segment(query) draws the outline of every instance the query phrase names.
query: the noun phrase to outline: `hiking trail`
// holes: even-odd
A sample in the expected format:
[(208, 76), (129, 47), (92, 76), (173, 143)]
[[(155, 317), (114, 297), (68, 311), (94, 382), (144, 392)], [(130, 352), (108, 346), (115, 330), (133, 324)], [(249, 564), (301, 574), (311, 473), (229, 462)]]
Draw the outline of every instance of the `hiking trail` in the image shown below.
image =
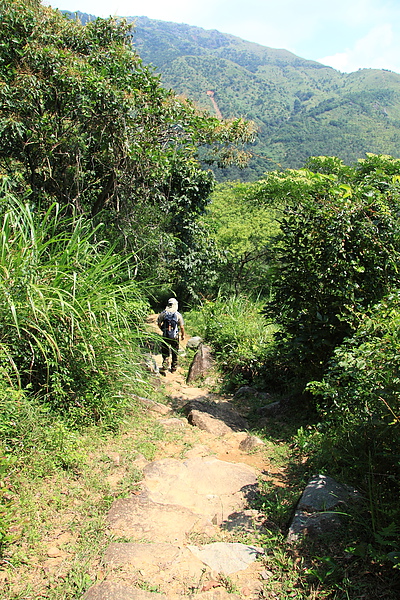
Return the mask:
[[(257, 543), (267, 517), (250, 506), (260, 480), (267, 479), (281, 485), (285, 475), (269, 462), (268, 446), (250, 434), (245, 417), (246, 406), (234, 407), (230, 398), (218, 396), (205, 388), (187, 384), (182, 366), (178, 366), (178, 370), (163, 377), (158, 376), (165, 387), (167, 404), (142, 399), (144, 405), (165, 430), (174, 429), (178, 434), (173, 443), (163, 445), (163, 457), (149, 462), (140, 454), (136, 460), (143, 473), (140, 490), (125, 498), (115, 499), (108, 513), (107, 522), (111, 541), (104, 553), (101, 578), (82, 596), (82, 600), (175, 600), (189, 596), (195, 600), (217, 600), (260, 597), (264, 578), (268, 578), (263, 561), (263, 548)], [(149, 318), (150, 326), (155, 327), (156, 314)], [(161, 354), (152, 358), (161, 367)]]

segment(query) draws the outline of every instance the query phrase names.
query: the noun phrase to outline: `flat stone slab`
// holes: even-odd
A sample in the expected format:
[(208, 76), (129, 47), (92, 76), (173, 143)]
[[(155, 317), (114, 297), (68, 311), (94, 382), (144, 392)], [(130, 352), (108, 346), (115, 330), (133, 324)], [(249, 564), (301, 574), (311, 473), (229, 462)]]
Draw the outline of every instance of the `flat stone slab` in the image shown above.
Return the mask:
[(214, 572), (229, 575), (244, 570), (260, 556), (264, 553), (262, 549), (254, 546), (245, 545), (240, 543), (235, 543), (215, 542), (201, 547), (189, 545), (188, 547), (194, 555), (207, 565)]
[(176, 546), (165, 543), (142, 544), (138, 543), (111, 543), (104, 556), (104, 562), (108, 567), (117, 569), (118, 574), (131, 581), (144, 580), (156, 586), (159, 591), (166, 593), (171, 590), (184, 589), (190, 581), (199, 581), (203, 578), (206, 571), (204, 563), (198, 558), (185, 546)]
[(82, 598), (82, 600), (167, 600), (167, 596), (161, 594), (153, 593), (119, 583), (105, 581), (93, 586), (86, 592)]
[(241, 600), (239, 595), (229, 593), (225, 588), (221, 587), (204, 592), (197, 593), (189, 596), (182, 596), (182, 594), (163, 594), (150, 592), (121, 583), (116, 583), (106, 581), (95, 585), (89, 589), (80, 600), (181, 600), (186, 597), (192, 600)]
[(197, 349), (202, 341), (203, 343), (203, 339), (199, 336), (193, 336), (195, 337), (191, 337), (187, 342), (186, 347), (188, 348)]
[(290, 543), (294, 542), (307, 535), (311, 537), (318, 537), (327, 532), (333, 531), (343, 525), (340, 514), (334, 511), (339, 507), (344, 506), (351, 500), (358, 500), (360, 496), (359, 492), (350, 486), (340, 484), (330, 477), (325, 475), (317, 475), (309, 481), (296, 508), (296, 511), (288, 532), (287, 541)]
[(108, 514), (108, 523), (111, 530), (118, 537), (129, 537), (133, 540), (141, 540), (149, 542), (165, 542), (180, 543), (184, 542), (190, 533), (203, 533), (212, 536), (215, 532), (215, 528), (209, 520), (185, 507), (171, 504), (159, 504), (141, 496), (135, 496), (125, 499), (117, 499), (113, 504)]
[(266, 519), (265, 515), (253, 509), (248, 509), (236, 513), (232, 513), (226, 521), (221, 525), (221, 529), (235, 533), (243, 533), (254, 534), (263, 530), (264, 523)]
[(202, 343), (200, 343), (196, 354), (189, 368), (189, 372), (187, 377), (186, 382), (189, 383), (207, 374), (214, 366), (215, 362), (212, 356), (212, 352), (210, 347)]
[(244, 464), (237, 464), (225, 462), (212, 457), (195, 457), (182, 461), (171, 459), (158, 460), (151, 463), (144, 468), (144, 479), (143, 484), (146, 497), (156, 503), (166, 505), (178, 505), (203, 516), (215, 524), (220, 524), (228, 518), (230, 514), (246, 507), (248, 503), (247, 498), (255, 491), (257, 484), (257, 476), (255, 470)]
[(133, 564), (138, 569), (143, 569), (147, 567), (153, 567), (164, 568), (177, 559), (181, 552), (180, 548), (171, 544), (165, 543), (138, 543), (116, 542), (109, 545), (104, 557), (104, 563), (112, 565), (118, 565)]
[(260, 438), (257, 436), (252, 435), (248, 435), (245, 439), (241, 441), (239, 445), (239, 449), (246, 452), (250, 452), (254, 450), (265, 446), (265, 442)]

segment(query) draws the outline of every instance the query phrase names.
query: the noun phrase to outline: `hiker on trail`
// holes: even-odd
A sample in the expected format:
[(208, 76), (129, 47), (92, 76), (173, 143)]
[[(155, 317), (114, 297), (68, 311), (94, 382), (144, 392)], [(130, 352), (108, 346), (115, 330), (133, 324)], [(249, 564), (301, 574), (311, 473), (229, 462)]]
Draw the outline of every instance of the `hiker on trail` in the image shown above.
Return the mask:
[(163, 361), (160, 373), (164, 375), (168, 369), (169, 358), (171, 353), (171, 372), (175, 372), (177, 368), (179, 344), (179, 335), (181, 335), (181, 339), (183, 340), (185, 336), (183, 316), (178, 311), (178, 301), (174, 298), (170, 298), (164, 311), (159, 314), (157, 321), (157, 323), (163, 334), (163, 342), (161, 350)]

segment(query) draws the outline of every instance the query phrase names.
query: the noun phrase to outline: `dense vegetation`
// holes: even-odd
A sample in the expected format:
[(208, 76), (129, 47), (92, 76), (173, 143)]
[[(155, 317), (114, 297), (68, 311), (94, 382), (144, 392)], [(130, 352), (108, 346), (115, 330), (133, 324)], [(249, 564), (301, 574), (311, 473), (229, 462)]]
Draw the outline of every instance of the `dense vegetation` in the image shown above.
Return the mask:
[[(387, 156), (369, 155), (349, 168), (340, 159), (331, 157), (311, 158), (304, 169), (271, 172), (255, 184), (237, 184), (236, 198), (241, 196), (243, 213), (248, 206), (248, 219), (264, 205), (266, 221), (276, 219), (280, 226), (274, 237), (264, 239), (264, 252), (255, 257), (252, 273), (264, 272), (264, 282), (258, 289), (264, 298), (262, 311), (270, 327), (260, 327), (257, 317), (251, 313), (256, 306), (254, 299), (249, 308), (243, 296), (220, 298), (204, 304), (198, 328), (212, 343), (223, 365), (227, 386), (250, 383), (279, 397), (285, 396), (292, 410), (309, 415), (308, 427), (299, 429), (296, 444), (310, 452), (317, 467), (351, 481), (362, 489), (369, 502), (368, 534), (355, 546), (362, 555), (399, 564), (398, 537), (400, 514), (392, 499), (398, 495), (399, 467), (399, 359), (398, 348), (399, 300), (399, 256), (400, 160)], [(221, 200), (217, 194), (215, 210), (211, 204), (211, 224), (220, 210)], [(236, 271), (232, 267), (225, 274), (225, 285), (228, 290)], [(227, 241), (228, 260), (236, 260), (236, 247)], [(220, 229), (216, 231), (217, 240), (224, 231), (224, 220), (221, 212)], [(219, 193), (223, 195), (227, 189), (224, 184)], [(250, 286), (255, 299), (257, 289)], [(247, 328), (247, 315), (252, 322)], [(247, 235), (251, 243), (251, 227)]]
[[(400, 159), (373, 153), (349, 166), (337, 157), (311, 157), (301, 169), (274, 170), (252, 183), (229, 182), (216, 187), (212, 172), (201, 167), (205, 160), (221, 165), (245, 164), (247, 156), (242, 147), (254, 138), (254, 124), (241, 119), (219, 120), (161, 86), (159, 78), (132, 49), (130, 27), (121, 21), (99, 19), (84, 26), (33, 0), (0, 0), (0, 281), (2, 292), (0, 303), (1, 348), (0, 353), (0, 560), (7, 561), (15, 543), (8, 494), (23, 473), (39, 478), (61, 469), (74, 471), (79, 463), (77, 435), (94, 427), (97, 437), (118, 429), (127, 414), (135, 411), (135, 395), (157, 395), (143, 364), (150, 337), (144, 326), (146, 315), (170, 294), (178, 294), (193, 332), (202, 334), (214, 348), (226, 391), (247, 382), (285, 401), (303, 425), (291, 433), (291, 445), (306, 454), (312, 468), (323, 470), (361, 488), (369, 503), (350, 555), (383, 576), (399, 565), (399, 509), (397, 504), (399, 473), (399, 269)], [(351, 583), (342, 581), (330, 598), (347, 598)], [(223, 49), (226, 37), (216, 35), (215, 46)], [(297, 60), (286, 55), (294, 68)]]

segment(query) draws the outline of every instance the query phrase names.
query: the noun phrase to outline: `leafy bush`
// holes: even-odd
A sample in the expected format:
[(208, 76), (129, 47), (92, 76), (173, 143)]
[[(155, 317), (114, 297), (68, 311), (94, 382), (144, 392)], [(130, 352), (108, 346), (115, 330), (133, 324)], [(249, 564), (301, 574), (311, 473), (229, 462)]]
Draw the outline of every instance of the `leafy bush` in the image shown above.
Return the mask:
[[(268, 205), (273, 201), (286, 203), (286, 212), (281, 224), (282, 233), (275, 260), (274, 296), (266, 308), (268, 316), (280, 325), (280, 334), (286, 359), (296, 376), (306, 381), (320, 377), (334, 349), (358, 327), (357, 314), (368, 310), (394, 287), (399, 286), (398, 264), (400, 253), (398, 218), (400, 203), (399, 172), (400, 160), (371, 156), (351, 170), (347, 167), (342, 169), (333, 161), (334, 173), (328, 174), (302, 170), (297, 172), (273, 173), (260, 183), (256, 197)], [(314, 160), (314, 166), (331, 164)]]
[(268, 327), (262, 314), (262, 301), (256, 302), (242, 295), (235, 295), (228, 298), (220, 297), (214, 301), (206, 302), (195, 316), (190, 315), (189, 320), (195, 323), (198, 333), (203, 336), (205, 340), (211, 344), (218, 361), (231, 385), (235, 386), (253, 380), (259, 372), (266, 350), (267, 345), (272, 343), (272, 335), (275, 329), (272, 325)]
[(311, 382), (307, 387), (318, 399), (320, 412), (325, 422), (325, 432), (334, 438), (335, 444), (340, 447), (340, 459), (356, 480), (364, 482), (366, 491), (371, 499), (371, 516), (381, 526), (390, 524), (390, 519), (396, 519), (400, 525), (400, 512), (392, 504), (393, 494), (398, 495), (398, 484), (400, 472), (400, 438), (399, 434), (400, 418), (400, 291), (396, 291), (377, 304), (369, 316), (365, 318), (355, 334), (336, 349), (322, 382)]
[(398, 436), (393, 434), (400, 423), (400, 340), (399, 336), (400, 324), (400, 292), (395, 292), (380, 302), (363, 322), (355, 334), (335, 350), (326, 374), (321, 382), (313, 382), (308, 385), (309, 389), (320, 398), (320, 409), (324, 416), (330, 419), (336, 419), (342, 426), (354, 428), (355, 425), (374, 432), (377, 439), (382, 444), (381, 451), (388, 443), (391, 448), (389, 453), (395, 465), (400, 466), (399, 459), (400, 445)]
[(35, 463), (35, 473), (40, 476), (58, 467), (65, 469), (74, 468), (82, 458), (76, 448), (77, 433), (68, 429), (66, 423), (59, 417), (53, 415), (37, 400), (20, 390), (3, 387), (0, 390), (0, 435), (4, 461), (20, 467), (29, 463)]

